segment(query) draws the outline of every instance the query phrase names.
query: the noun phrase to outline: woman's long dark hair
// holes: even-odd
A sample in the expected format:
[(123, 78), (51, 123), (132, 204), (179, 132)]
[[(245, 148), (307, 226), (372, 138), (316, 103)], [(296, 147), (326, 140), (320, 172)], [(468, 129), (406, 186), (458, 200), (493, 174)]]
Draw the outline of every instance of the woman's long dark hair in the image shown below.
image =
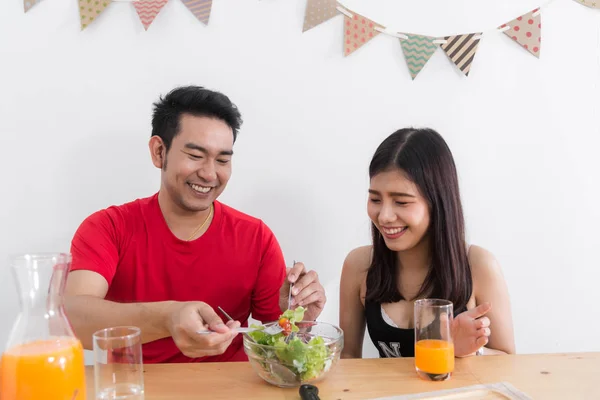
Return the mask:
[[(369, 171), (370, 179), (381, 172), (397, 169), (401, 170), (417, 187), (428, 203), (430, 216), (430, 224), (426, 233), (429, 237), (431, 256), (431, 265), (417, 298), (424, 296), (449, 300), (453, 302), (455, 312), (465, 308), (472, 292), (472, 277), (467, 255), (463, 212), (460, 197), (456, 168), (451, 151), (442, 137), (432, 129), (407, 129), (398, 130), (383, 141), (377, 149), (370, 164)], [(404, 299), (397, 286), (398, 281), (397, 254), (388, 248), (379, 230), (372, 223), (373, 257), (367, 276), (367, 301), (379, 303), (397, 302)]]

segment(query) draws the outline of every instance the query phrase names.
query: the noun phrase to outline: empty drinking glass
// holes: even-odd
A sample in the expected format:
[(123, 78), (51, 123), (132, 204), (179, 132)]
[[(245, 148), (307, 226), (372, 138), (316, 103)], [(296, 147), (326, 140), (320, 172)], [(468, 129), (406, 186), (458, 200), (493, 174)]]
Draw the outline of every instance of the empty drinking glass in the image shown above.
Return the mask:
[(136, 327), (112, 327), (95, 332), (93, 336), (93, 346), (95, 362), (94, 367), (96, 400), (114, 399), (127, 400), (144, 400), (144, 386), (142, 353), (141, 330)]

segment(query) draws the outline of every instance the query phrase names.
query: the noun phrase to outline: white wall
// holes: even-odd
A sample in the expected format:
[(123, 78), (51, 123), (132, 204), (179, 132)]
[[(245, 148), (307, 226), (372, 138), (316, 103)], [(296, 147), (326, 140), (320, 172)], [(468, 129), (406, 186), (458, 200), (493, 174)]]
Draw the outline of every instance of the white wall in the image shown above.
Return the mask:
[[(194, 83), (224, 91), (241, 107), (245, 121), (236, 149), (233, 177), (221, 200), (265, 220), (277, 234), (288, 261), (301, 260), (319, 272), (330, 299), (322, 319), (337, 323), (339, 275), (343, 259), (350, 249), (369, 242), (369, 226), (366, 212), (367, 166), (373, 151), (382, 139), (402, 126), (430, 126), (439, 130), (449, 142), (458, 163), (470, 241), (492, 250), (503, 266), (512, 298), (518, 351), (524, 353), (599, 350), (599, 227), (600, 121), (597, 116), (600, 75), (600, 13), (567, 0), (556, 0), (543, 14), (542, 59), (537, 60), (499, 33), (484, 37), (468, 80), (461, 76), (440, 50), (415, 82), (411, 82), (398, 40), (382, 35), (346, 59), (342, 56), (342, 20), (341, 16), (302, 35), (305, 0), (216, 0), (208, 28), (197, 22), (180, 1), (170, 0), (148, 32), (144, 32), (130, 3), (113, 3), (91, 27), (80, 33), (76, 0), (45, 0), (24, 15), (21, 0), (4, 0), (0, 4), (0, 166), (3, 187), (0, 202), (0, 315), (0, 343), (4, 343), (18, 306), (6, 258), (10, 252), (68, 250), (70, 238), (81, 220), (97, 209), (150, 195), (158, 188), (159, 173), (151, 164), (147, 148), (152, 101), (177, 85)], [(542, 0), (481, 1), (465, 0), (446, 1), (346, 0), (346, 6), (402, 31), (438, 35), (490, 29), (536, 7)], [(367, 339), (368, 356), (375, 355)]]

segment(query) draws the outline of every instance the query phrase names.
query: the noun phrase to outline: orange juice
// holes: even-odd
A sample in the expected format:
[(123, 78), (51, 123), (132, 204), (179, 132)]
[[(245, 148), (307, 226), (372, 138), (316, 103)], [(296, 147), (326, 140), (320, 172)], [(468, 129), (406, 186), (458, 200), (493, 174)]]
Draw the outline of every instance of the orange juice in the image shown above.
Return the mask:
[(11, 348), (3, 354), (0, 363), (0, 400), (38, 400), (42, 399), (55, 400), (85, 400), (86, 396), (84, 356), (82, 344), (75, 338), (66, 337), (31, 342)]
[(453, 372), (454, 368), (454, 348), (453, 343), (442, 340), (427, 339), (418, 341), (415, 347), (415, 360), (416, 368), (426, 373), (433, 374), (445, 374)]

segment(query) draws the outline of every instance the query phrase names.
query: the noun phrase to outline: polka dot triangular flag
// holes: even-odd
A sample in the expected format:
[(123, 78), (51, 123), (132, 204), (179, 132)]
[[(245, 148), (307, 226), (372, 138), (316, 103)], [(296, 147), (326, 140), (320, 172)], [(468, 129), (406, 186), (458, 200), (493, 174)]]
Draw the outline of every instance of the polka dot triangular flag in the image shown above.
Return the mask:
[(600, 1), (598, 0), (574, 0), (577, 1), (579, 3), (589, 7), (594, 8), (600, 9)]
[(383, 27), (370, 20), (367, 18), (353, 12), (352, 18), (345, 14), (344, 27), (344, 55), (348, 56), (361, 47), (380, 33), (375, 28), (383, 29)]
[(43, 0), (24, 0), (24, 11), (26, 12), (30, 10), (33, 6), (42, 1)]
[(481, 36), (481, 33), (472, 33), (467, 34), (444, 37), (445, 43), (441, 44), (441, 47), (450, 59), (459, 69), (463, 73), (468, 76), (476, 53)]
[(138, 0), (133, 2), (133, 4), (144, 27), (146, 31), (156, 17), (160, 11), (169, 0)]
[(208, 24), (211, 12), (212, 6), (212, 0), (181, 0), (197, 19), (206, 25)]
[(82, 30), (88, 26), (102, 13), (111, 2), (113, 0), (79, 0), (80, 14), (81, 22), (80, 20)]
[(413, 81), (435, 52), (439, 46), (433, 41), (437, 38), (426, 36), (403, 33), (407, 37), (400, 39), (402, 49), (404, 53), (405, 59)]
[(538, 8), (507, 23), (499, 27), (505, 29), (503, 33), (511, 38), (525, 49), (535, 56), (539, 58), (541, 46), (541, 14)]
[(337, 4), (337, 0), (307, 0), (304, 23), (303, 28), (303, 32), (311, 29), (321, 24), (338, 15)]

